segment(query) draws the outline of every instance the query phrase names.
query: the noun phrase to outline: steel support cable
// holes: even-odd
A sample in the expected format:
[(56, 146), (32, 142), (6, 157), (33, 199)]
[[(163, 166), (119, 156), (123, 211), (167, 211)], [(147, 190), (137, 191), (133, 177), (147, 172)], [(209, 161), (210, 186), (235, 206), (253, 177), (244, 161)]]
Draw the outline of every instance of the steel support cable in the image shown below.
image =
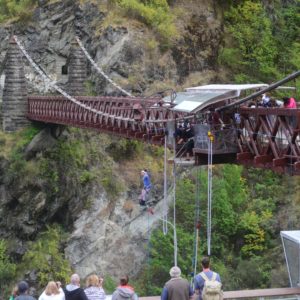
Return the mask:
[(163, 232), (165, 236), (168, 232), (168, 223), (167, 225), (168, 219), (168, 211), (167, 196), (168, 198), (167, 191), (167, 135), (165, 135), (164, 146), (164, 187), (163, 212), (163, 217), (162, 215), (163, 223)]
[[(13, 37), (19, 48), (23, 54), (27, 59), (36, 72), (40, 75), (47, 84), (52, 87), (58, 92), (66, 98), (72, 102), (80, 107), (81, 107), (86, 110), (94, 113), (100, 116), (108, 117), (111, 118), (115, 118), (115, 115), (113, 115), (99, 111), (89, 106), (82, 103), (73, 97), (71, 96), (53, 82), (41, 69), (32, 59), (20, 42), (17, 37), (18, 36), (13, 36)], [(129, 119), (128, 121), (133, 123), (137, 123), (133, 119)]]
[(194, 283), (194, 279), (197, 273), (198, 255), (199, 234), (200, 224), (200, 167), (198, 167), (196, 173), (196, 187), (195, 204), (195, 208), (194, 235), (194, 245), (193, 264), (193, 275), (191, 285), (192, 283), (192, 287)]
[(89, 54), (83, 45), (79, 37), (76, 37), (76, 40), (81, 49), (84, 53), (85, 55), (97, 71), (100, 74), (109, 82), (120, 91), (124, 94), (132, 97), (132, 94), (131, 94), (122, 88), (106, 75), (96, 63)]
[[(176, 164), (174, 159), (173, 170), (173, 189), (174, 187), (173, 196), (173, 216), (174, 234), (174, 266), (177, 266), (177, 258), (178, 252), (177, 254), (178, 248), (177, 240), (176, 223)], [(176, 152), (176, 142), (174, 138), (173, 149), (175, 154)]]
[(67, 93), (54, 83), (40, 68), (32, 59), (27, 52), (18, 39), (17, 36), (14, 36), (14, 40), (15, 40), (19, 48), (24, 55), (30, 63), (31, 65), (40, 76), (42, 76), (43, 80), (46, 82), (58, 92), (64, 96), (66, 98), (77, 105), (87, 110), (99, 115), (103, 116), (112, 117), (116, 117), (113, 115), (111, 115), (107, 113), (104, 113), (88, 106), (82, 103)]
[(148, 265), (147, 272), (147, 293), (148, 291), (148, 287), (149, 287), (151, 282), (150, 281), (150, 272), (151, 254), (151, 236), (150, 219), (150, 212), (148, 212), (147, 220), (148, 238), (148, 243), (147, 248), (148, 246), (147, 261)]
[(207, 177), (208, 181), (207, 198), (207, 251), (209, 257), (211, 254), (211, 220), (212, 200), (212, 145), (214, 137), (212, 135), (210, 131), (208, 133), (208, 169)]

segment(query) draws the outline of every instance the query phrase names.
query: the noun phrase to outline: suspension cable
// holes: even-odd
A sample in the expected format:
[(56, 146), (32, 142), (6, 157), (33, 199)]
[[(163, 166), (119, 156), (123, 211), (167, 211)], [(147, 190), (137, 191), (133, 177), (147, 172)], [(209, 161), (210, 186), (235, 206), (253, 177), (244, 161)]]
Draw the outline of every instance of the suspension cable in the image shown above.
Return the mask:
[[(173, 171), (173, 190), (174, 188), (173, 195), (173, 216), (174, 234), (174, 266), (177, 266), (177, 241), (176, 222), (176, 163), (174, 158)], [(174, 146), (174, 153), (176, 153), (176, 142), (174, 138), (173, 148)]]
[(163, 223), (163, 232), (165, 236), (168, 232), (168, 223), (167, 225), (168, 219), (168, 211), (167, 196), (168, 198), (167, 191), (167, 135), (165, 135), (164, 146), (164, 189), (163, 208), (163, 217), (162, 215)]
[(77, 105), (87, 110), (99, 115), (106, 116), (112, 116), (112, 115), (105, 113), (102, 112), (90, 107), (89, 106), (82, 103), (73, 97), (71, 96), (63, 90), (44, 73), (41, 69), (32, 59), (27, 52), (18, 39), (17, 36), (13, 36), (19, 48), (30, 63), (31, 65), (34, 69), (43, 79), (46, 82), (58, 92), (64, 96), (66, 98)]
[(105, 74), (92, 58), (83, 45), (79, 37), (76, 37), (76, 40), (81, 49), (84, 53), (85, 55), (97, 71), (100, 74), (110, 83), (120, 91), (124, 94), (132, 97), (132, 94), (131, 94), (125, 90), (117, 84), (110, 78)]
[(214, 138), (211, 132), (212, 131), (208, 131), (208, 169), (207, 167), (208, 173), (207, 175), (208, 179), (207, 199), (207, 252), (209, 257), (211, 253), (211, 221), (212, 201), (212, 155), (213, 151), (212, 149), (212, 145)]
[(194, 234), (194, 247), (193, 262), (192, 260), (193, 265), (193, 269), (192, 286), (194, 283), (194, 279), (197, 273), (198, 255), (199, 234), (200, 226), (200, 167), (198, 167), (196, 173), (196, 184), (195, 203), (195, 207)]

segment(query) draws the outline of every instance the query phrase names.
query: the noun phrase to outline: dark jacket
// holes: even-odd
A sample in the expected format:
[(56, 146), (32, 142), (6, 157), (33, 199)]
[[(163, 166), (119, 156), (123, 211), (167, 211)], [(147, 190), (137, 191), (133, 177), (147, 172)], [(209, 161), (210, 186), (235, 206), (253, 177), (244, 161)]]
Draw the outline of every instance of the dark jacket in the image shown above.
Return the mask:
[(83, 289), (79, 287), (77, 287), (71, 284), (68, 284), (63, 290), (65, 294), (65, 300), (88, 300), (88, 299)]
[(37, 300), (35, 298), (27, 294), (22, 294), (18, 296), (14, 299), (17, 300)]

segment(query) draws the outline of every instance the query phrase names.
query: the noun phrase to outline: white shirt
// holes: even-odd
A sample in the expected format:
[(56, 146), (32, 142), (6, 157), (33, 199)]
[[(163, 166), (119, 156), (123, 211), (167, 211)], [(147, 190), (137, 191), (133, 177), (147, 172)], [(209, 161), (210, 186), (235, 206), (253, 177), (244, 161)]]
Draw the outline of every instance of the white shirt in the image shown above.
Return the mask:
[(42, 293), (38, 299), (39, 300), (65, 300), (65, 296), (63, 291), (60, 288), (60, 293), (58, 294), (46, 295), (45, 291)]

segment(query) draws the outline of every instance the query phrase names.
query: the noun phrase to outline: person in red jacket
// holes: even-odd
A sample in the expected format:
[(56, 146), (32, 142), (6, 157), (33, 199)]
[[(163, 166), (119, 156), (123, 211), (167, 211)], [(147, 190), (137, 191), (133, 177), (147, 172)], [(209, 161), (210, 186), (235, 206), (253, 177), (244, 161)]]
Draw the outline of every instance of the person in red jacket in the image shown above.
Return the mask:
[(134, 300), (138, 300), (138, 296), (137, 295), (134, 291), (134, 289), (132, 286), (128, 285), (129, 279), (130, 278), (126, 275), (120, 278), (120, 284), (115, 291), (112, 296), (112, 300), (123, 300), (127, 299)]
[(291, 109), (297, 108), (297, 105), (295, 100), (292, 96), (291, 98), (287, 97), (283, 97), (284, 107), (285, 108), (293, 108)]

